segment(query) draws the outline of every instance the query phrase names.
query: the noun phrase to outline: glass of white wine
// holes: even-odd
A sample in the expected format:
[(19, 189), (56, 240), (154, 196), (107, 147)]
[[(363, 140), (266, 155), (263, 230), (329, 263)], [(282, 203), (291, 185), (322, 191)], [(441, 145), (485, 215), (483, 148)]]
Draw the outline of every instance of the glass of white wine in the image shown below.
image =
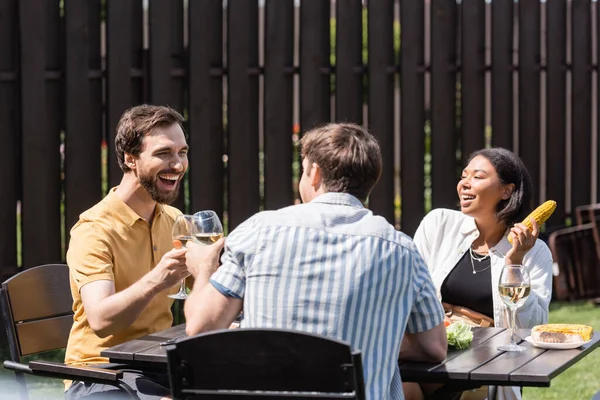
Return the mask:
[(209, 210), (196, 212), (193, 216), (193, 222), (195, 226), (195, 241), (200, 244), (209, 245), (216, 242), (223, 237), (223, 226), (216, 212)]
[(516, 322), (516, 315), (517, 309), (525, 303), (530, 293), (531, 287), (529, 274), (526, 268), (522, 265), (517, 265), (513, 264), (504, 266), (499, 279), (499, 292), (501, 300), (505, 303), (508, 308), (510, 315), (510, 323), (511, 333), (510, 344), (498, 346), (498, 350), (505, 351), (523, 351), (527, 348), (516, 344), (515, 336)]
[[(180, 242), (183, 247), (185, 247), (187, 242), (191, 240), (195, 240), (197, 232), (193, 215), (178, 215), (173, 225), (172, 232), (172, 237), (174, 241), (176, 240)], [(168, 295), (168, 297), (176, 299), (183, 300), (187, 298), (187, 294), (185, 282), (185, 278), (180, 282), (180, 287), (178, 292), (174, 294)]]

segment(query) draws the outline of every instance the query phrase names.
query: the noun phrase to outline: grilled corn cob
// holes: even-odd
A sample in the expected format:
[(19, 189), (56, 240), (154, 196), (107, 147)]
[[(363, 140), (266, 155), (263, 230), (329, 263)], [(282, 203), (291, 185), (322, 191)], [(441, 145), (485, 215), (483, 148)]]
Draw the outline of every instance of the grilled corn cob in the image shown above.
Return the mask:
[(538, 325), (531, 329), (531, 334), (533, 341), (543, 342), (558, 343), (582, 342), (590, 340), (593, 333), (593, 328), (590, 326), (579, 324), (547, 324), (543, 325)]
[[(528, 216), (521, 222), (531, 230), (532, 228), (532, 224), (529, 218), (534, 218), (538, 225), (541, 226), (552, 214), (556, 208), (556, 202), (553, 200), (548, 200), (539, 206), (528, 215)], [(508, 235), (508, 240), (512, 245), (512, 235)]]

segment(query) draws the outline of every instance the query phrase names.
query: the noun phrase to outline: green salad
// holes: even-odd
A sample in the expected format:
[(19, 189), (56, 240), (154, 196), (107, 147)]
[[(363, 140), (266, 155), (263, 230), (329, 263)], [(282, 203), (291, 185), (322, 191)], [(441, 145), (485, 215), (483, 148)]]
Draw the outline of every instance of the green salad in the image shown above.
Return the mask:
[(464, 349), (468, 347), (472, 341), (473, 337), (472, 327), (466, 323), (462, 321), (457, 321), (446, 327), (448, 345), (455, 347), (458, 349)]

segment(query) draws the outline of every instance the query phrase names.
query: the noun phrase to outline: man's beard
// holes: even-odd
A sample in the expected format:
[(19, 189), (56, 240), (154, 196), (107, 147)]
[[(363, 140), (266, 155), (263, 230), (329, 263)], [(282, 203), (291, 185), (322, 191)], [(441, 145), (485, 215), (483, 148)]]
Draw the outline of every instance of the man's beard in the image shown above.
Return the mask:
[(148, 193), (152, 199), (158, 203), (171, 205), (177, 199), (180, 190), (181, 180), (177, 181), (175, 190), (169, 191), (161, 191), (157, 186), (156, 180), (159, 179), (158, 176), (154, 177), (149, 174), (140, 174), (139, 179), (141, 185)]

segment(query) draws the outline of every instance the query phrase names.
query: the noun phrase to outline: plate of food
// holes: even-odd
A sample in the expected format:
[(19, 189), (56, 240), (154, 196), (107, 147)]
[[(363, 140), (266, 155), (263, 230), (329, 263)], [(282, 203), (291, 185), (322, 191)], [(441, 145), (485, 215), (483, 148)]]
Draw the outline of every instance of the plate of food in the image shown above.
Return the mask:
[(548, 349), (572, 349), (580, 347), (590, 342), (593, 334), (593, 327), (580, 324), (545, 324), (534, 326), (531, 331), (531, 336), (526, 337), (525, 340), (537, 347)]

